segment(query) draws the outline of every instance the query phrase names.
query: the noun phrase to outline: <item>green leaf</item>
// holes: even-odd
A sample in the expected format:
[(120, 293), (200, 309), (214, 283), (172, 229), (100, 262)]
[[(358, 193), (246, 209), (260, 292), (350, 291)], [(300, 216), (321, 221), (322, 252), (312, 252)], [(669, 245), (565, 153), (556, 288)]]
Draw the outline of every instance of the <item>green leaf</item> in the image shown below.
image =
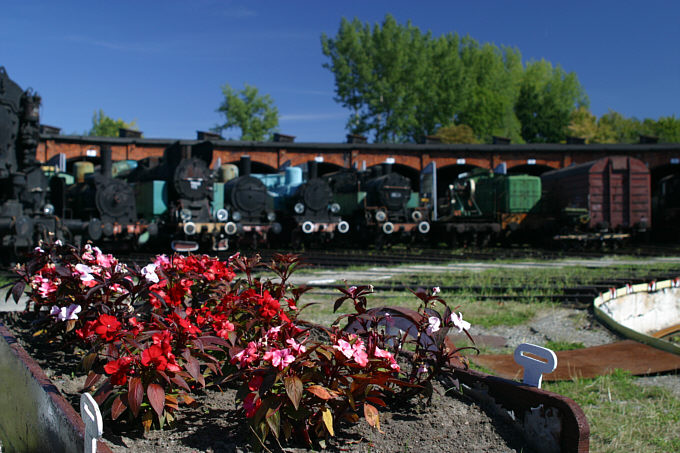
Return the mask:
[(280, 412), (277, 407), (277, 409), (270, 409), (267, 411), (266, 420), (269, 427), (274, 435), (278, 440), (279, 436), (279, 432), (281, 421), (281, 417)]

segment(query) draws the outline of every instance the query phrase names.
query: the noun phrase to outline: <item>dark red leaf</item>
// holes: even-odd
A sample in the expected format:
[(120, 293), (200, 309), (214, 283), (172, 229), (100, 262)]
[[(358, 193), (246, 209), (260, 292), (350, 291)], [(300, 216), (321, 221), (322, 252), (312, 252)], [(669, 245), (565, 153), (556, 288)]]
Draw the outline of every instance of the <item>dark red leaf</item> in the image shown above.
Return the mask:
[(386, 407), (387, 406), (386, 404), (382, 399), (374, 397), (366, 397), (366, 401), (367, 401), (371, 402), (382, 407)]
[(125, 404), (122, 400), (120, 396), (117, 396), (113, 402), (111, 410), (111, 415), (113, 420), (116, 420), (126, 409), (127, 408)]
[(136, 417), (138, 416), (141, 405), (143, 399), (144, 391), (140, 377), (134, 377), (129, 380), (128, 389), (128, 404), (134, 416)]
[(299, 377), (295, 376), (289, 376), (284, 379), (284, 381), (287, 395), (293, 404), (294, 407), (297, 411), (302, 396), (303, 386), (302, 382)]
[(25, 281), (21, 280), (15, 284), (11, 291), (11, 293), (14, 299), (15, 303), (18, 303), (20, 298), (24, 291), (26, 285)]
[(159, 419), (162, 415), (165, 403), (165, 392), (163, 388), (159, 385), (154, 383), (150, 383), (147, 388), (147, 394), (151, 405), (154, 410), (158, 415)]
[(86, 389), (92, 386), (97, 383), (100, 379), (102, 375), (91, 371), (88, 375), (84, 385), (83, 389)]
[(191, 391), (190, 387), (182, 377), (176, 374), (171, 378), (171, 381), (180, 387), (188, 391)]

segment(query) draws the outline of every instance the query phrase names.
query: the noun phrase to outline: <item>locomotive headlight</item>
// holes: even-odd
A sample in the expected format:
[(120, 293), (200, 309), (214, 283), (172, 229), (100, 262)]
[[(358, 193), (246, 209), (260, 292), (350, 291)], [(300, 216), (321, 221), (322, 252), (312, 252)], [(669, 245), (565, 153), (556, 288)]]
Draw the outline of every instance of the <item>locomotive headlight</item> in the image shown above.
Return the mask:
[(268, 212), (267, 215), (267, 220), (270, 222), (274, 222), (272, 221), (276, 220), (276, 214), (273, 212)]
[(332, 203), (330, 206), (330, 211), (334, 214), (335, 214), (339, 213), (341, 208), (339, 204), (337, 203)]
[(375, 219), (379, 222), (383, 222), (387, 219), (387, 215), (384, 211), (380, 210), (378, 210), (375, 214)]
[(197, 229), (196, 225), (192, 222), (186, 222), (183, 226), (183, 230), (185, 234), (189, 236), (193, 235), (197, 233)]
[(240, 212), (236, 211), (235, 210), (232, 214), (232, 219), (237, 222), (241, 220), (242, 219), (242, 215)]
[(226, 209), (222, 208), (216, 211), (215, 215), (218, 221), (223, 222), (227, 220), (228, 218), (228, 212)]
[(184, 208), (180, 210), (179, 214), (180, 218), (184, 221), (186, 221), (190, 220), (192, 216), (190, 210), (186, 208)]
[(46, 215), (53, 215), (55, 211), (55, 207), (51, 204), (48, 203), (44, 205), (43, 209), (43, 213)]
[(303, 203), (299, 202), (294, 205), (294, 210), (296, 214), (300, 214), (299, 215), (304, 213), (305, 207)]

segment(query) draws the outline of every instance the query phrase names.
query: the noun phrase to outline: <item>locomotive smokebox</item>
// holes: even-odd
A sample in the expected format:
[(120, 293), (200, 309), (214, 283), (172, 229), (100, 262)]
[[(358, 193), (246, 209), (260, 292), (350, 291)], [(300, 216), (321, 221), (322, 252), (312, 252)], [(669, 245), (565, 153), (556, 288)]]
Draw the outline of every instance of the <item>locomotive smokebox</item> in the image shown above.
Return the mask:
[(308, 180), (314, 179), (318, 178), (318, 163), (315, 161), (312, 161), (308, 162), (308, 172), (309, 172), (308, 176)]
[(239, 163), (240, 171), (240, 175), (243, 176), (249, 176), (251, 173), (251, 160), (249, 155), (242, 155), (240, 159), (240, 165)]
[(383, 163), (381, 164), (382, 170), (382, 174), (385, 175), (389, 175), (391, 172), (392, 174), (392, 164), (390, 163)]
[(102, 145), (100, 150), (101, 166), (101, 173), (104, 178), (108, 179), (112, 178), (112, 153), (110, 145)]

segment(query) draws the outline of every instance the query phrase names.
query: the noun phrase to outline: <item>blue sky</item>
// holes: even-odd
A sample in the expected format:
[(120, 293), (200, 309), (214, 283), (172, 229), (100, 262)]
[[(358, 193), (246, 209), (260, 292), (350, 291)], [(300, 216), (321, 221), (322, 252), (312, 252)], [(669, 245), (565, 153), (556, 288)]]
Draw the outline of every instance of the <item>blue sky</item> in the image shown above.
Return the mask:
[[(41, 122), (62, 128), (62, 134), (82, 133), (89, 129), (94, 111), (101, 108), (109, 116), (135, 122), (147, 138), (195, 138), (197, 130), (207, 130), (223, 120), (216, 110), (222, 99), (221, 86), (226, 83), (239, 90), (246, 82), (272, 97), (280, 113), (279, 132), (296, 136), (297, 142), (344, 142), (348, 112), (334, 101), (334, 77), (323, 65), (327, 60), (321, 52), (320, 34), (335, 35), (342, 17), (378, 24), (390, 12), (401, 24), (410, 19), (415, 26), (438, 35), (449, 32), (467, 34), (479, 41), (517, 47), (525, 62), (543, 58), (577, 74), (589, 97), (592, 112), (599, 116), (611, 109), (641, 119), (680, 114), (680, 2), (674, 1), (484, 1), (343, 0), (339, 1), (202, 0), (170, 1), (64, 1), (0, 0), (0, 63), (23, 88), (31, 87), (43, 97)], [(237, 139), (237, 130), (224, 135)]]

